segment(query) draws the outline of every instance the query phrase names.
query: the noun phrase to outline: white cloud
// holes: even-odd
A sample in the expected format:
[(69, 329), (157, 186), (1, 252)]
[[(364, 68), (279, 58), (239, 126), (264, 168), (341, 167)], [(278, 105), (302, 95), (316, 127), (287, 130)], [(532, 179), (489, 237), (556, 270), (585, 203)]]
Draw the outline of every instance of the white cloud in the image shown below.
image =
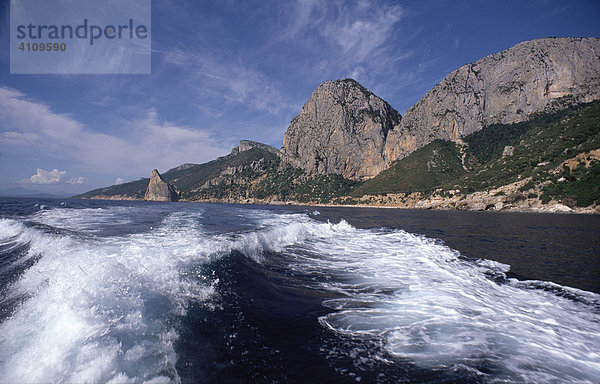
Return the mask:
[[(153, 110), (143, 112), (139, 118), (128, 122), (122, 121), (121, 136), (95, 132), (68, 115), (55, 113), (46, 104), (26, 99), (25, 95), (13, 89), (0, 87), (0, 144), (8, 151), (20, 154), (31, 153), (44, 157), (72, 161), (82, 171), (104, 174), (118, 174), (135, 177), (148, 174), (154, 167), (163, 170), (187, 162), (201, 162), (211, 160), (217, 156), (225, 154), (229, 149), (216, 143), (210, 134), (203, 130), (175, 124), (164, 120)], [(79, 184), (85, 182), (80, 179), (73, 179), (71, 184)]]
[(354, 4), (350, 3), (343, 3), (338, 10), (329, 16), (329, 22), (322, 24), (320, 32), (328, 41), (332, 42), (341, 48), (343, 53), (356, 62), (364, 62), (388, 53), (378, 52), (391, 36), (394, 30), (395, 24), (402, 18), (403, 10), (398, 6), (378, 7), (370, 6), (360, 1)]
[[(199, 84), (199, 93), (212, 93), (230, 102), (243, 104), (255, 109), (275, 114), (295, 109), (299, 106), (287, 103), (279, 90), (279, 85), (270, 77), (246, 63), (240, 58), (233, 58), (224, 54), (220, 49), (209, 53), (207, 48), (195, 50), (191, 49), (170, 48), (162, 52), (165, 62), (185, 69), (190, 79), (187, 84)], [(218, 116), (218, 112), (213, 115)]]
[(43, 169), (38, 168), (35, 175), (32, 175), (28, 180), (29, 183), (36, 184), (57, 184), (63, 182), (67, 171), (59, 171), (58, 169), (54, 169), (51, 171), (47, 171)]
[[(190, 39), (167, 45), (156, 42), (153, 49), (162, 60), (158, 66), (159, 70), (176, 71), (186, 77), (186, 88), (193, 88), (198, 100), (205, 100), (212, 109), (206, 108), (202, 111), (213, 117), (219, 117), (220, 107), (215, 108), (215, 103), (232, 103), (244, 105), (251, 109), (289, 118), (297, 113), (305, 98), (288, 91), (290, 81), (299, 81), (313, 86), (318, 82), (346, 77), (353, 77), (370, 87), (377, 86), (374, 79), (390, 83), (391, 67), (413, 54), (409, 51), (400, 51), (391, 47), (397, 39), (398, 23), (406, 17), (406, 11), (398, 5), (364, 0), (336, 1), (297, 0), (293, 2), (274, 2), (267, 8), (276, 10), (276, 18), (262, 7), (256, 10), (256, 17), (264, 17), (263, 31), (269, 31), (268, 37), (260, 41), (242, 45), (244, 39), (219, 31), (213, 33), (223, 33), (227, 38), (217, 44), (211, 39)], [(177, 14), (185, 20), (195, 11), (179, 9)], [(210, 25), (226, 25), (229, 21), (216, 18)], [(200, 35), (212, 33), (209, 26), (200, 27)], [(300, 77), (290, 80), (287, 74)], [(272, 63), (280, 63), (276, 68)]]
[(85, 183), (86, 179), (85, 177), (78, 177), (70, 179), (66, 182), (69, 184), (74, 184), (81, 185)]
[(117, 177), (114, 183), (114, 185), (116, 185), (121, 184), (125, 182), (125, 180), (119, 177)]
[(67, 172), (56, 169), (49, 171), (39, 168), (36, 170), (36, 174), (33, 175), (28, 179), (20, 181), (24, 183), (37, 184), (66, 184), (81, 185), (85, 183), (86, 179), (85, 177), (79, 177), (67, 179)]
[[(405, 15), (404, 9), (397, 5), (390, 5), (370, 2), (365, 0), (328, 2), (309, 0), (297, 0), (293, 9), (288, 15), (290, 20), (289, 27), (276, 39), (287, 43), (296, 44), (301, 41), (305, 47), (316, 47), (320, 50), (324, 60), (323, 67), (341, 71), (351, 72), (358, 65), (379, 66), (387, 64), (398, 56), (398, 52), (389, 48), (389, 44), (394, 35), (398, 23)], [(326, 44), (315, 39), (312, 31), (316, 33)], [(405, 56), (407, 52), (400, 55)]]

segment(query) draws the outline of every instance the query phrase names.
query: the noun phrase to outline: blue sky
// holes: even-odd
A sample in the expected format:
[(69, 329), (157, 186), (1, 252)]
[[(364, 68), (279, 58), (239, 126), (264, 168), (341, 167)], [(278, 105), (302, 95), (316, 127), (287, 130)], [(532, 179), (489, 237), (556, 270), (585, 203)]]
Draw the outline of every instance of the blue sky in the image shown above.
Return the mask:
[(275, 1), (244, 1), (152, 0), (152, 73), (148, 75), (10, 75), (9, 70), (9, 0), (0, 0), (0, 189), (19, 187), (51, 193), (61, 191), (72, 193), (148, 176), (154, 167), (162, 172), (185, 162), (202, 163), (228, 153), (239, 140), (250, 139), (280, 147), (288, 124), (318, 85), (327, 80), (352, 77), (403, 113), (452, 70), (523, 41), (552, 36), (600, 37), (600, 0), (468, 1), (464, 0), (398, 1), (319, 1), (315, 0)]

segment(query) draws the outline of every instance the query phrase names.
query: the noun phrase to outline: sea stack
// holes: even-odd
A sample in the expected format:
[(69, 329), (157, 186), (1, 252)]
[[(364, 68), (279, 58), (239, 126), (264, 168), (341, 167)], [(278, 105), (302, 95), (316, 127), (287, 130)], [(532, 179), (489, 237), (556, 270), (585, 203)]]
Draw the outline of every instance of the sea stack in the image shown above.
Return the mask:
[(178, 201), (178, 195), (176, 191), (172, 185), (164, 181), (161, 176), (157, 169), (153, 169), (150, 180), (145, 194), (144, 199), (148, 201)]

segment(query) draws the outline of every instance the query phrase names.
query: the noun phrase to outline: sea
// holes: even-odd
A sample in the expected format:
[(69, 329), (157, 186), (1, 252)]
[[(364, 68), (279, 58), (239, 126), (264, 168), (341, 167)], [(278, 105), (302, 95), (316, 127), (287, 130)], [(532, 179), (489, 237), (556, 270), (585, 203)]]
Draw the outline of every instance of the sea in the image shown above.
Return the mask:
[(0, 198), (0, 383), (600, 383), (600, 216), (584, 215), (430, 211), (356, 208), (99, 201), (95, 200)]

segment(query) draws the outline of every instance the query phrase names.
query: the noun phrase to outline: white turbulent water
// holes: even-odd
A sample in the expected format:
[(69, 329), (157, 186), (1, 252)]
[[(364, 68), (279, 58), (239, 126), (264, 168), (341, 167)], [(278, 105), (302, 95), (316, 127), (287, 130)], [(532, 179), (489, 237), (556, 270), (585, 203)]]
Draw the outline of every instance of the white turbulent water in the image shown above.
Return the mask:
[[(145, 233), (105, 237), (48, 234), (13, 220), (0, 220), (0, 245), (12, 242), (31, 245), (19, 263), (40, 255), (39, 260), (8, 288), (9, 295), (24, 300), (0, 326), (0, 382), (162, 382), (179, 381), (175, 367), (176, 318), (184, 314), (189, 301), (208, 303), (215, 289), (194, 272), (194, 267), (236, 250), (265, 263), (263, 251), (283, 252), (289, 260), (288, 267), (314, 277), (320, 288), (336, 293), (337, 298), (323, 303), (334, 311), (318, 320), (335, 333), (378, 341), (390, 356), (406, 359), (426, 368), (463, 367), (474, 370), (484, 361), (495, 370), (489, 381), (540, 382), (594, 382), (600, 375), (600, 332), (599, 295), (555, 286), (582, 300), (574, 301), (547, 290), (526, 289), (526, 284), (513, 280), (499, 285), (485, 274), (506, 272), (507, 266), (490, 261), (470, 262), (461, 260), (458, 253), (433, 240), (401, 231), (359, 230), (342, 221), (338, 224), (318, 223), (307, 216), (243, 210), (241, 220), (254, 223), (255, 229), (239, 233), (207, 234), (202, 227), (202, 211), (173, 213), (164, 219), (162, 225)], [(45, 211), (34, 216), (35, 221), (92, 235), (99, 226), (115, 220), (126, 222), (126, 215), (117, 209), (77, 210), (64, 208)], [(390, 359), (375, 351), (372, 359)]]
[(111, 209), (95, 208), (75, 209), (43, 209), (33, 215), (32, 219), (38, 222), (57, 227), (91, 233), (96, 233), (101, 226), (113, 225), (116, 226), (125, 225), (131, 223), (131, 219), (126, 216), (137, 208), (133, 207), (111, 207)]
[[(423, 367), (435, 368), (452, 367), (472, 370), (484, 363), (498, 379), (519, 382), (586, 382), (595, 383), (600, 377), (600, 295), (549, 283), (535, 282), (528, 284), (511, 279), (505, 284), (499, 284), (489, 277), (508, 271), (507, 265), (487, 260), (473, 262), (460, 259), (459, 253), (431, 239), (401, 231), (361, 230), (352, 227), (343, 221), (337, 225), (312, 223), (300, 217), (266, 217), (278, 228), (285, 228), (288, 238), (295, 236), (303, 241), (288, 242), (287, 250), (295, 259), (289, 267), (309, 275), (320, 276), (322, 288), (340, 293), (343, 297), (323, 303), (336, 311), (319, 319), (325, 327), (348, 336), (379, 340), (386, 352), (393, 356), (410, 360)], [(370, 356), (384, 361), (386, 356)], [(526, 289), (531, 286), (548, 289)], [(576, 301), (561, 296), (577, 297)], [(558, 296), (557, 291), (567, 295)]]
[[(210, 251), (194, 218), (182, 214), (167, 218), (161, 227), (149, 233), (107, 238), (84, 237), (80, 238), (61, 235), (49, 235), (11, 220), (0, 220), (0, 235), (4, 240), (9, 238), (23, 244), (30, 243), (30, 249), (24, 259), (40, 255), (39, 260), (10, 287), (10, 296), (26, 298), (9, 319), (0, 324), (0, 382), (138, 382), (146, 379), (152, 382), (168, 382), (178, 379), (174, 367), (176, 359), (173, 344), (177, 337), (173, 319), (184, 312), (187, 300), (204, 300), (212, 294), (212, 288), (183, 273), (189, 264), (210, 257)], [(115, 213), (89, 215), (89, 221), (83, 220), (87, 210), (56, 209), (35, 216), (39, 221), (55, 224), (62, 222), (62, 228), (85, 231), (111, 218)]]

